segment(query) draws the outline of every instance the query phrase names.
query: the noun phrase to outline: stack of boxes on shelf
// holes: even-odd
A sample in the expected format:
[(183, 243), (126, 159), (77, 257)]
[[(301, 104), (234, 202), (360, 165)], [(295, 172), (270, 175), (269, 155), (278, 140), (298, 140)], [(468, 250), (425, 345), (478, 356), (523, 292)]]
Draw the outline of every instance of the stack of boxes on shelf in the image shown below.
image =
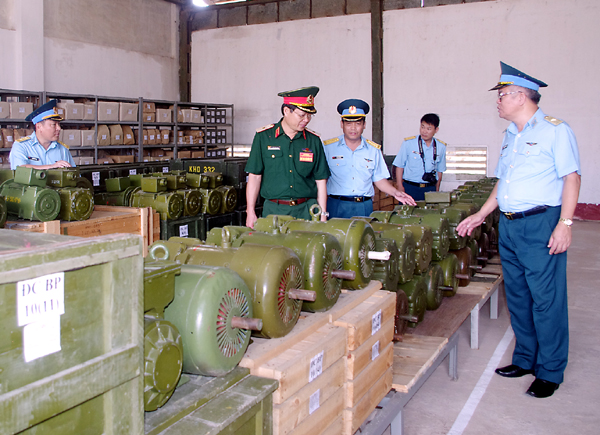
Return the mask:
[[(0, 101), (0, 119), (25, 120), (26, 116), (33, 110), (33, 103), (29, 102), (10, 102)], [(31, 128), (13, 128), (7, 127), (0, 130), (0, 148), (11, 148), (13, 143), (22, 137), (30, 135), (33, 131)], [(5, 164), (8, 156), (8, 154), (0, 156), (0, 164)]]

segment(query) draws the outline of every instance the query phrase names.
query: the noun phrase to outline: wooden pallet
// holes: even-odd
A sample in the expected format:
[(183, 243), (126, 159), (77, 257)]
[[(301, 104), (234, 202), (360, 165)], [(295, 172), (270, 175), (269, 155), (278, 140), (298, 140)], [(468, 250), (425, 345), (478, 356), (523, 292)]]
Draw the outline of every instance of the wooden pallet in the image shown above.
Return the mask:
[(5, 228), (14, 230), (84, 237), (91, 237), (119, 233), (137, 234), (143, 237), (143, 255), (147, 255), (149, 246), (160, 239), (160, 223), (159, 216), (151, 207), (138, 208), (95, 205), (94, 210), (89, 220), (68, 222), (58, 220), (46, 222), (24, 221), (9, 221), (5, 222)]

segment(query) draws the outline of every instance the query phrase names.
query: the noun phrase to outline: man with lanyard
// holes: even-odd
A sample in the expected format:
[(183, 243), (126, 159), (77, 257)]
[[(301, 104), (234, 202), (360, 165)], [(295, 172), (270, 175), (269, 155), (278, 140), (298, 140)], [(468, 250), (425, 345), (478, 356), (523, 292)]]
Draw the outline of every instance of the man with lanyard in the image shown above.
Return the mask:
[(424, 192), (439, 191), (442, 179), (442, 174), (446, 169), (446, 144), (439, 140), (434, 139), (434, 135), (439, 131), (439, 116), (430, 112), (421, 118), (420, 135), (406, 138), (392, 164), (396, 167), (396, 180), (399, 190), (408, 194), (416, 200), (424, 200)]
[(362, 134), (366, 126), (366, 116), (371, 108), (365, 101), (357, 99), (348, 99), (338, 105), (337, 110), (341, 117), (340, 125), (343, 131), (343, 135), (324, 141), (325, 151), (331, 175), (327, 182), (328, 200), (328, 210), (330, 217), (347, 218), (355, 216), (369, 216), (373, 211), (372, 197), (374, 193), (373, 183), (382, 191), (393, 196), (399, 201), (403, 203), (415, 204), (411, 197), (395, 188), (387, 179), (390, 175), (381, 151), (381, 145), (364, 138)]
[(252, 229), (257, 219), (255, 207), (259, 193), (265, 200), (263, 207), (263, 217), (272, 214), (292, 216), (303, 219), (311, 219), (309, 208), (318, 203), (322, 209), (321, 220), (327, 220), (327, 197), (326, 184), (329, 173), (322, 143), (318, 135), (305, 128), (315, 113), (314, 98), (319, 91), (319, 87), (308, 87), (277, 94), (284, 98), (281, 110), (283, 116), (278, 123), (269, 125), (258, 130), (254, 138), (246, 169), (249, 174), (246, 193), (247, 203), (247, 214), (246, 225)]
[(56, 108), (57, 104), (57, 100), (51, 100), (38, 108), (26, 117), (26, 120), (33, 122), (35, 131), (32, 135), (21, 138), (14, 143), (9, 156), (10, 165), (13, 170), (20, 166), (39, 169), (48, 169), (66, 167), (74, 167), (75, 164), (69, 151), (66, 145), (58, 141), (60, 130), (60, 122), (62, 118), (58, 113)]
[(456, 229), (460, 235), (471, 234), (473, 228), (481, 224), (486, 216), (498, 206), (501, 211), (499, 234), (499, 247), (504, 277), (506, 297), (516, 341), (511, 365), (496, 369), (496, 374), (511, 378), (534, 374), (536, 378), (527, 391), (528, 395), (539, 398), (550, 397), (563, 381), (568, 358), (568, 344), (569, 340), (567, 294), (567, 249), (570, 245), (572, 219), (578, 199), (581, 180), (578, 147), (573, 131), (565, 122), (544, 114), (538, 106), (540, 96), (538, 89), (546, 84), (508, 65), (501, 63), (502, 72), (499, 83), (490, 90), (498, 90), (497, 105), (500, 117), (512, 122), (506, 131), (495, 175), (500, 179), (480, 211), (461, 222)]

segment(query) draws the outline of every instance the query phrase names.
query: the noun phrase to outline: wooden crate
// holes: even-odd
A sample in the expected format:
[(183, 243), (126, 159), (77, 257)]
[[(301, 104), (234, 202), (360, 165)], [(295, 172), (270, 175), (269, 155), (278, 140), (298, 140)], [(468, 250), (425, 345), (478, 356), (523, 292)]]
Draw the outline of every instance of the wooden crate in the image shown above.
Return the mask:
[(343, 428), (342, 435), (353, 435), (391, 389), (393, 376), (392, 366), (385, 371), (385, 372), (372, 386), (357, 404), (351, 408), (347, 408), (343, 410)]
[(394, 319), (392, 318), (387, 321), (377, 333), (372, 336), (356, 350), (348, 352), (346, 360), (346, 380), (354, 380), (372, 361), (373, 346), (379, 341), (379, 349), (385, 349), (388, 344), (392, 342), (394, 331)]
[(136, 234), (143, 237), (143, 256), (147, 255), (149, 246), (160, 239), (160, 225), (159, 214), (149, 207), (141, 208), (94, 205), (94, 211), (89, 220), (68, 222), (56, 220), (47, 222), (24, 221), (9, 221), (5, 222), (5, 228), (15, 230), (41, 233), (58, 234), (82, 237), (92, 237), (119, 233)]
[(338, 435), (342, 432), (336, 432), (332, 431), (332, 427), (327, 424), (332, 421), (334, 422), (342, 416), (343, 408), (343, 397), (344, 391), (341, 387), (337, 392), (320, 406), (316, 411), (307, 418), (304, 419), (289, 435), (315, 435), (334, 434)]
[(343, 316), (333, 321), (335, 325), (345, 327), (348, 331), (348, 351), (352, 351), (357, 349), (381, 328), (389, 319), (393, 319), (395, 315), (396, 305), (396, 293), (382, 290), (378, 290), (361, 304)]
[[(286, 401), (280, 404), (273, 404), (273, 435), (287, 435), (291, 433), (296, 433), (295, 429), (299, 426), (308, 418), (313, 419), (316, 411), (341, 390), (343, 390), (345, 378), (345, 369), (344, 358), (340, 358), (320, 376), (310, 383), (306, 385)], [(321, 423), (315, 431), (310, 433), (314, 435), (320, 430), (326, 428), (326, 424)], [(343, 396), (340, 396), (340, 402), (343, 403)], [(315, 408), (311, 410), (311, 403)], [(332, 401), (329, 405), (333, 405)]]
[[(3, 332), (0, 336), (0, 434), (10, 434), (28, 430), (37, 433), (105, 433), (129, 435), (143, 433), (143, 314), (143, 267), (141, 239), (128, 235), (113, 235), (90, 239), (31, 233), (25, 234), (10, 230), (0, 230), (0, 328)], [(46, 313), (43, 318), (29, 317), (42, 310)], [(33, 290), (42, 286), (42, 293)]]
[(346, 408), (352, 408), (357, 405), (368, 392), (371, 386), (381, 377), (381, 373), (385, 372), (392, 367), (394, 355), (393, 348), (393, 343), (388, 342), (384, 349), (379, 351), (379, 355), (369, 363), (367, 367), (353, 380), (347, 380), (344, 386), (345, 392), (344, 403)]

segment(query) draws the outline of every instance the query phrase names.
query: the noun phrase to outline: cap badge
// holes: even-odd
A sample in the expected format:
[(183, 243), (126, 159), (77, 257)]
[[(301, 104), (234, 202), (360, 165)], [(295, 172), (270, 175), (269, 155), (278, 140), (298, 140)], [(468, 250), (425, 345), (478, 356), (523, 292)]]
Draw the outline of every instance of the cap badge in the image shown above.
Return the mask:
[(356, 106), (350, 106), (349, 109), (349, 113), (352, 114), (356, 114), (357, 110)]
[(314, 105), (314, 97), (311, 95), (309, 95), (306, 100), (308, 105)]

